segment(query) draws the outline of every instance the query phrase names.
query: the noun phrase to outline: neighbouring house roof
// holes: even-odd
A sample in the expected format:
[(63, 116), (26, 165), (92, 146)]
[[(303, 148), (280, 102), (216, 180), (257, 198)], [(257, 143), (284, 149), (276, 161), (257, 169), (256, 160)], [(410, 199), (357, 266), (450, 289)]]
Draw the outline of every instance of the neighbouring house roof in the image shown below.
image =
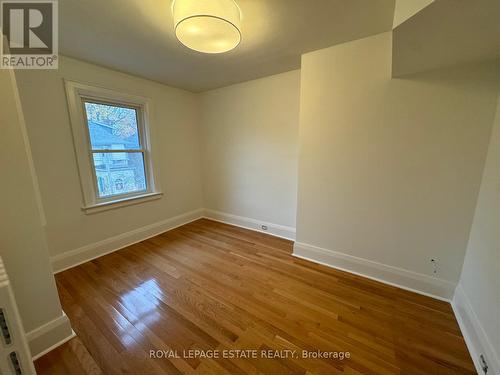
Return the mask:
[(88, 125), (89, 129), (89, 133), (92, 141), (92, 146), (97, 147), (101, 146), (118, 145), (116, 144), (124, 145), (125, 148), (137, 148), (137, 138), (133, 136), (132, 137), (122, 138), (118, 136), (113, 134), (111, 127), (97, 123), (98, 122), (89, 121)]

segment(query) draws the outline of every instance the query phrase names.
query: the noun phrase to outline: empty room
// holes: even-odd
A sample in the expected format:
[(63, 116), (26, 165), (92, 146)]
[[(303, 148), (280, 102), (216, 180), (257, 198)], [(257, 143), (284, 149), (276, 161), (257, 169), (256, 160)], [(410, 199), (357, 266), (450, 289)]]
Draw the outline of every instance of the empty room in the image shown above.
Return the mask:
[(0, 5), (1, 38), (0, 55), (0, 375), (191, 374), (421, 374), (500, 374), (500, 0), (1, 0)]

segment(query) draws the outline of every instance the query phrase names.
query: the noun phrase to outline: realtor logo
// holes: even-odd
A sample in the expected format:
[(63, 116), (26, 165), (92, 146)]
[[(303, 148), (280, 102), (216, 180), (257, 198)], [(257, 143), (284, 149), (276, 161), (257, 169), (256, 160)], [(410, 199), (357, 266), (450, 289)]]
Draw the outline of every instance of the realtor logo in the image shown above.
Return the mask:
[(57, 0), (40, 1), (26, 0), (13, 0), (9, 1), (1, 1), (0, 14), (2, 25), (2, 32), (4, 36), (1, 40), (0, 68), (25, 69), (57, 69), (58, 65)]

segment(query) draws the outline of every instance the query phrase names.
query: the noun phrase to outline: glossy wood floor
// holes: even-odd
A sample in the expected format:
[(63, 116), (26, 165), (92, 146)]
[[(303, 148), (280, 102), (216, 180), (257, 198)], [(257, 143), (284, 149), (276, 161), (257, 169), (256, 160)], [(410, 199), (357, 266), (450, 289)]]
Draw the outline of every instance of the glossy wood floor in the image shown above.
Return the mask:
[[(174, 374), (178, 373), (229, 374), (464, 374), (475, 373), (470, 357), (449, 304), (309, 262), (291, 257), (292, 242), (203, 219), (58, 274), (56, 279), (63, 306), (78, 337), (36, 361), (38, 374)], [(249, 354), (258, 352), (258, 359), (190, 358), (195, 350), (219, 350), (219, 355), (230, 349), (249, 350)], [(302, 351), (350, 352), (350, 360), (302, 358)], [(150, 358), (150, 350), (177, 351), (179, 358), (161, 359)], [(262, 359), (262, 353), (279, 355), (290, 358)], [(232, 351), (234, 356), (246, 353)]]

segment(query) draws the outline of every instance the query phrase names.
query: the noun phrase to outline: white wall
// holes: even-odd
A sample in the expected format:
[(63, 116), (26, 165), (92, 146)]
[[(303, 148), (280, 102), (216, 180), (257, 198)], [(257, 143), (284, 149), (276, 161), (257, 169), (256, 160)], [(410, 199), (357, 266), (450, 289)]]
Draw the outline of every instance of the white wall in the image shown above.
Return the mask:
[[(391, 79), (391, 32), (378, 35), (305, 54), (302, 59), (301, 84), (299, 179), (296, 253), (366, 274), (408, 287), (450, 298), (462, 266), (496, 104), (497, 85), (492, 83), (490, 67), (432, 72), (407, 79)], [(438, 259), (438, 280), (428, 277), (433, 275), (430, 261), (433, 257)]]
[(202, 136), (202, 152), (205, 207), (209, 209), (288, 227), (295, 227), (298, 144), (298, 120), (300, 72), (297, 70), (207, 92), (200, 94), (200, 117)]
[[(191, 93), (65, 57), (61, 57), (58, 70), (50, 71), (25, 70), (16, 72), (36, 169), (39, 176), (41, 194), (47, 217), (46, 231), (51, 255), (56, 256), (77, 249), (89, 250), (95, 242), (105, 247), (100, 241), (132, 231), (202, 207), (201, 179), (196, 96)], [(151, 115), (153, 159), (160, 172), (159, 179), (164, 196), (159, 200), (90, 215), (86, 215), (81, 209), (83, 202), (74, 150), (63, 79), (73, 80), (151, 98), (152, 102)]]
[(470, 237), (459, 286), (454, 301), (454, 307), (457, 314), (462, 321), (464, 333), (469, 336), (471, 353), (475, 361), (482, 352), (485, 356), (490, 366), (489, 373), (500, 374), (500, 209), (500, 98), (499, 98), (494, 126), (483, 176)]
[(395, 8), (393, 24), (393, 28), (395, 28), (420, 11), (427, 6), (431, 4), (435, 0), (395, 0)]
[[(41, 194), (47, 217), (46, 233), (54, 267), (59, 270), (126, 245), (130, 243), (200, 216), (204, 207), (209, 209), (208, 216), (259, 229), (260, 223), (269, 225), (271, 233), (293, 238), (295, 229), (297, 172), (298, 116), (300, 72), (294, 71), (212, 91), (199, 95), (194, 94), (62, 56), (59, 71), (16, 71), (29, 135), (32, 145), (36, 169), (39, 175)], [(154, 161), (160, 172), (159, 178), (164, 197), (159, 200), (90, 215), (86, 215), (81, 209), (83, 203), (72, 139), (63, 79), (74, 80), (152, 98), (153, 154)], [(221, 213), (245, 217), (245, 222), (236, 221), (234, 216), (220, 216)], [(256, 219), (249, 223), (246, 218)], [(202, 162), (204, 169), (202, 185)]]
[[(0, 204), (1, 209), (0, 236), (0, 254), (4, 261), (13, 289), (23, 323), (34, 356), (59, 341), (69, 336), (72, 332), (67, 318), (62, 312), (52, 272), (42, 224), (42, 215), (37, 198), (36, 177), (33, 173), (30, 151), (19, 103), (14, 74), (7, 70), (0, 69), (0, 121), (2, 132), (0, 139), (0, 155), (1, 185)], [(50, 329), (46, 331), (42, 327), (50, 323)]]

